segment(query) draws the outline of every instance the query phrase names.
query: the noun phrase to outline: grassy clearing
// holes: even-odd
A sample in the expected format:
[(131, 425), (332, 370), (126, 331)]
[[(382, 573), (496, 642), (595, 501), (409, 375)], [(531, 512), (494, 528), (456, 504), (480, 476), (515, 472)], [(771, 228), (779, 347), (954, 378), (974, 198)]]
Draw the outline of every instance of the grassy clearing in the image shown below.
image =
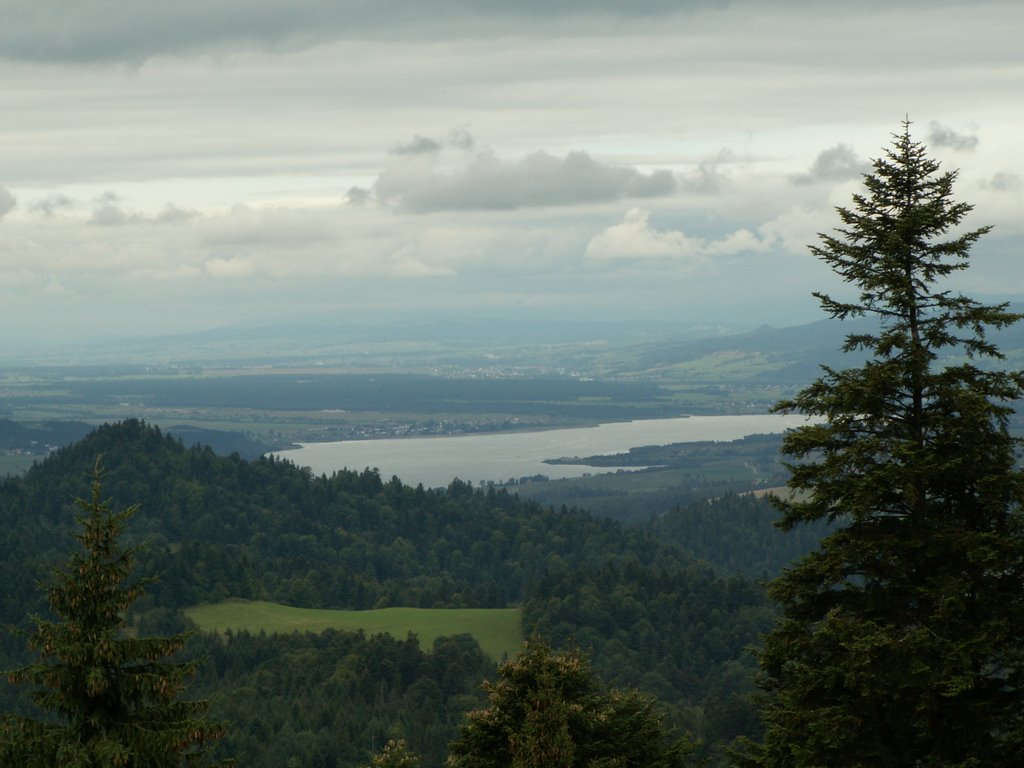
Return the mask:
[(523, 641), (520, 609), (448, 609), (390, 608), (362, 611), (299, 608), (261, 601), (229, 600), (220, 603), (195, 606), (185, 610), (185, 614), (204, 630), (218, 632), (233, 630), (264, 631), (268, 633), (319, 632), (330, 628), (351, 631), (362, 630), (369, 635), (384, 633), (403, 640), (410, 631), (416, 634), (423, 649), (429, 650), (437, 637), (467, 633), (472, 635), (488, 655), (497, 661), (518, 651)]

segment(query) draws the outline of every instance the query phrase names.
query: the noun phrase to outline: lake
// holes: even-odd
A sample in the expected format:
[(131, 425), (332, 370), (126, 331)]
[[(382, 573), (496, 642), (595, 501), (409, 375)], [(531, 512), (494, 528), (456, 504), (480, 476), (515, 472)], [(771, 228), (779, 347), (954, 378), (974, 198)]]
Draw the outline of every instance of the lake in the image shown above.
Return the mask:
[(632, 447), (702, 441), (730, 441), (754, 434), (779, 433), (808, 422), (803, 415), (765, 415), (706, 416), (610, 423), (593, 427), (556, 429), (546, 431), (384, 439), (301, 444), (299, 448), (276, 452), (277, 456), (311, 468), (315, 474), (329, 474), (344, 468), (360, 471), (366, 468), (377, 468), (385, 480), (396, 474), (405, 484), (429, 487), (447, 486), (453, 478), (476, 483), (489, 480), (500, 481), (539, 474), (554, 478), (578, 477), (617, 469), (573, 464), (550, 465), (543, 463), (545, 459), (624, 453)]

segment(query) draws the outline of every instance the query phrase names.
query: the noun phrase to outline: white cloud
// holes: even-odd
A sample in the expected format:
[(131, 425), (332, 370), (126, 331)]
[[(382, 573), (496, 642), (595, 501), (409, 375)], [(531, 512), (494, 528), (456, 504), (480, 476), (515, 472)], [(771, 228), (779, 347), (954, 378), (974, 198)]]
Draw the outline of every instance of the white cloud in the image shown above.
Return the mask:
[(0, 187), (0, 220), (15, 207), (17, 202), (15, 196), (10, 191), (3, 187)]
[[(762, 322), (802, 301), (828, 271), (805, 248), (838, 224), (832, 205), (849, 206), (865, 156), (879, 156), (909, 111), (915, 138), (927, 138), (930, 119), (938, 117), (944, 158), (985, 131), (963, 163), (956, 198), (976, 204), (977, 223), (992, 223), (1007, 242), (1020, 232), (1020, 45), (1024, 5), (1000, 1), (917, 3), (820, 4), (731, 2), (525, 2), (256, 0), (189, 0), (164, 5), (126, 1), (13, 0), (0, 28), (0, 56), (14, 89), (0, 90), (5, 185), (19, 205), (0, 222), (0, 271), (21, 287), (0, 288), (0, 323), (64, 334), (122, 324), (126, 306), (160, 329), (321, 313), (399, 312), (426, 305), (451, 313), (503, 306), (567, 306), (583, 315), (609, 316), (609, 307), (666, 307), (666, 316), (718, 311)], [(997, 287), (1024, 284), (1024, 267), (1009, 255), (997, 265), (981, 257), (970, 270)], [(41, 291), (49, 283), (69, 291), (58, 303)]]
[[(808, 253), (807, 246), (818, 243), (818, 233), (830, 231), (840, 223), (836, 216), (835, 211), (830, 208), (810, 208), (802, 206), (795, 206), (780, 213), (776, 216), (758, 227), (758, 233), (762, 241), (774, 244), (778, 249), (802, 255)], [(848, 205), (850, 200), (846, 199), (836, 203), (840, 205)]]
[(585, 254), (588, 258), (600, 260), (613, 259), (663, 259), (668, 258), (688, 261), (698, 265), (703, 259), (704, 246), (699, 240), (689, 237), (680, 231), (656, 231), (649, 226), (649, 212), (636, 208), (627, 211), (621, 223), (612, 226), (593, 237), (587, 245)]
[(793, 182), (797, 184), (811, 184), (816, 182), (827, 181), (833, 182), (860, 178), (864, 173), (870, 170), (870, 164), (859, 157), (850, 146), (841, 143), (820, 152), (808, 172), (793, 177)]
[(404, 161), (393, 164), (380, 175), (375, 186), (376, 198), (414, 212), (453, 210), (510, 210), (529, 207), (573, 205), (630, 198), (645, 198), (669, 195), (676, 190), (677, 182), (672, 173), (664, 169), (643, 173), (632, 167), (613, 165), (599, 161), (584, 151), (573, 151), (560, 158), (538, 150), (517, 161), (503, 161), (491, 152), (479, 152), (464, 167), (448, 172), (439, 169), (420, 152), (414, 153), (411, 162)]
[(705, 245), (705, 251), (711, 255), (733, 255), (747, 253), (758, 253), (768, 251), (774, 243), (763, 235), (759, 235), (745, 228), (741, 228), (718, 240), (713, 240)]
[(198, 210), (181, 208), (173, 204), (167, 203), (152, 220), (159, 223), (178, 224), (199, 218), (201, 215)]
[(650, 212), (635, 208), (628, 210), (621, 223), (612, 226), (591, 238), (586, 249), (586, 258), (600, 260), (625, 259), (672, 259), (695, 267), (713, 258), (765, 252), (778, 246), (782, 240), (770, 226), (760, 228), (758, 234), (746, 228), (741, 228), (719, 238), (704, 239), (690, 236), (679, 230), (656, 230), (650, 224)]
[(133, 216), (129, 216), (121, 207), (108, 203), (95, 208), (89, 220), (90, 223), (101, 226), (120, 226), (135, 220)]

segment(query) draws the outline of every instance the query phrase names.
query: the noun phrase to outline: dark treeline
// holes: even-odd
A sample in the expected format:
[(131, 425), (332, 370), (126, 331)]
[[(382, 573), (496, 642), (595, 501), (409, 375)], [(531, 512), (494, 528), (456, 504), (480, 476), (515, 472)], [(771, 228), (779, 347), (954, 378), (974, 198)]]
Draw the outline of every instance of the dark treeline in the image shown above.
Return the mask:
[[(387, 605), (423, 607), (524, 607), (525, 632), (538, 631), (556, 645), (576, 644), (592, 656), (595, 670), (615, 686), (635, 686), (662, 699), (674, 721), (707, 740), (706, 749), (757, 728), (750, 700), (752, 661), (746, 651), (770, 625), (771, 614), (758, 583), (740, 575), (723, 576), (699, 559), (738, 564), (756, 539), (774, 536), (761, 501), (722, 503), (722, 537), (715, 543), (688, 538), (687, 510), (680, 509), (649, 530), (630, 528), (576, 509), (553, 510), (500, 489), (480, 490), (458, 480), (442, 491), (411, 487), (368, 470), (317, 477), (284, 461), (218, 456), (209, 448), (190, 447), (137, 420), (100, 428), (84, 440), (56, 452), (21, 478), (7, 478), (0, 487), (0, 584), (0, 622), (24, 626), (29, 613), (44, 611), (36, 584), (71, 546), (71, 498), (84, 495), (97, 455), (106, 469), (104, 491), (117, 506), (142, 505), (126, 535), (147, 546), (140, 558), (142, 575), (161, 575), (138, 603), (133, 622), (145, 631), (172, 632), (182, 626), (181, 607), (232, 597), (262, 599), (300, 606), (363, 609)], [(494, 668), (469, 638), (446, 640), (426, 654), (411, 642), (335, 633), (323, 636), (262, 637), (239, 634), (225, 642), (199, 634), (192, 650), (212, 659), (202, 672), (199, 695), (214, 695), (216, 715), (234, 723), (227, 745), (245, 765), (284, 765), (293, 756), (303, 765), (344, 766), (364, 764), (385, 737), (404, 737), (436, 766), (461, 714), (479, 701), (478, 684)], [(0, 666), (8, 667), (23, 660), (21, 639), (5, 636)], [(1, 704), (14, 707), (11, 691), (4, 689)], [(728, 535), (734, 507), (739, 534)]]
[(233, 724), (214, 752), (219, 757), (235, 757), (247, 768), (366, 766), (389, 738), (403, 738), (428, 766), (441, 766), (464, 713), (484, 703), (480, 680), (494, 677), (495, 667), (469, 635), (440, 638), (428, 654), (422, 651), (416, 638), (399, 639), (330, 630), (320, 634), (254, 635), (245, 632), (228, 634), (226, 639), (207, 634), (193, 638), (189, 652), (206, 658), (191, 693), (211, 700), (210, 716)]
[(728, 494), (712, 500), (695, 501), (679, 506), (649, 522), (649, 532), (660, 541), (670, 541), (699, 559), (707, 562), (723, 573), (733, 573), (764, 581), (777, 574), (788, 564), (812, 550), (829, 530), (827, 522), (816, 522), (785, 532), (773, 525), (779, 514), (769, 499), (748, 494)]

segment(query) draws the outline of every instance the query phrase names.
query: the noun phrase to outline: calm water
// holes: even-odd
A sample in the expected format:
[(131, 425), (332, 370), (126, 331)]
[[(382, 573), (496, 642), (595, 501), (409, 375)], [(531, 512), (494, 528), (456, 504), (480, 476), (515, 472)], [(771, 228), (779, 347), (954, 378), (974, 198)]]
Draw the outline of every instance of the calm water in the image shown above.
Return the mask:
[(553, 478), (577, 477), (589, 473), (614, 470), (577, 465), (551, 465), (543, 463), (544, 459), (623, 453), (636, 446), (712, 440), (727, 441), (758, 433), (782, 433), (785, 429), (807, 423), (800, 415), (743, 415), (739, 416), (706, 416), (603, 424), (595, 427), (563, 429), (534, 432), (366, 440), (302, 444), (300, 448), (278, 452), (277, 456), (311, 468), (316, 475), (344, 468), (359, 470), (376, 467), (386, 480), (395, 475), (408, 484), (430, 487), (445, 486), (455, 477), (474, 482), (543, 474)]

